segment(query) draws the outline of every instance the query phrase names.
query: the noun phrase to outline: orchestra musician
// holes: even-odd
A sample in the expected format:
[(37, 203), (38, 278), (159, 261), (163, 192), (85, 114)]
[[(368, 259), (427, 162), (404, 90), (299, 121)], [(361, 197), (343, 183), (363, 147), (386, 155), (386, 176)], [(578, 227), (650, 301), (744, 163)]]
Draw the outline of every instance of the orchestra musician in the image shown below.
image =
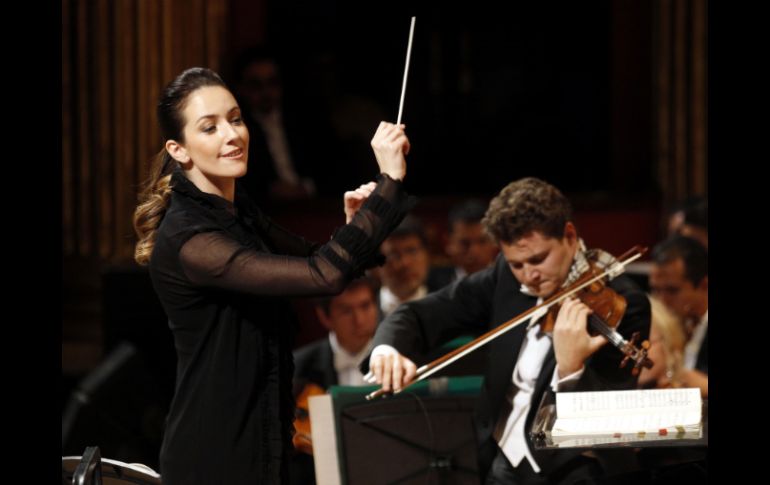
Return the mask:
[[(579, 237), (569, 202), (557, 188), (539, 179), (526, 178), (509, 183), (491, 202), (483, 220), (486, 229), (499, 245), (501, 252), (493, 266), (463, 278), (421, 300), (405, 303), (380, 323), (375, 335), (373, 352), (368, 363), (372, 377), (385, 391), (401, 389), (415, 377), (416, 368), (410, 357), (436, 347), (457, 333), (486, 331), (530, 309), (575, 280), (592, 264), (602, 268), (613, 263), (614, 257), (599, 249), (587, 250)], [(629, 367), (618, 367), (623, 355), (601, 335), (591, 336), (587, 329), (588, 307), (579, 300), (569, 299), (561, 305), (551, 335), (541, 331), (542, 315), (534, 313), (528, 324), (520, 325), (490, 343), (488, 364), (477, 411), (476, 425), (479, 444), (479, 470), (486, 484), (533, 484), (572, 483), (578, 480), (608, 475), (610, 466), (619, 472), (619, 455), (615, 455), (611, 464), (598, 450), (589, 456), (576, 450), (537, 451), (528, 435), (538, 406), (545, 392), (617, 390), (635, 388), (637, 379)], [(628, 277), (620, 275), (607, 284), (627, 301), (627, 308), (617, 330), (627, 339), (636, 331), (647, 340), (650, 326), (650, 308), (648, 298)]]
[(354, 386), (366, 384), (359, 366), (372, 350), (372, 339), (379, 320), (375, 281), (364, 276), (352, 281), (343, 292), (335, 296), (319, 298), (315, 310), (319, 320), (329, 331), (328, 336), (297, 349), (294, 353), (294, 385), (297, 407), (296, 413), (294, 443), (299, 453), (292, 458), (291, 482), (299, 484), (311, 484), (315, 482), (312, 457), (312, 443), (308, 404), (309, 397), (322, 394), (332, 385)]

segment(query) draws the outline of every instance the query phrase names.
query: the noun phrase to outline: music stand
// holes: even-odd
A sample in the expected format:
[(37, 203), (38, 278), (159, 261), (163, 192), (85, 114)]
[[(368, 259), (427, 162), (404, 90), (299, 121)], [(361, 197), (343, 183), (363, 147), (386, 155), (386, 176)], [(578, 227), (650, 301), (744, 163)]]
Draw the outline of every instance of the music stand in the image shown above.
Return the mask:
[[(413, 385), (406, 391), (398, 395), (373, 401), (366, 401), (365, 395), (378, 388), (374, 386), (354, 387), (333, 386), (329, 391), (333, 408), (337, 453), (339, 464), (339, 478), (328, 482), (350, 485), (421, 484), (479, 484), (476, 455), (477, 446), (473, 417), (482, 377), (469, 377), (433, 379)], [(324, 481), (317, 475), (319, 485)], [(311, 418), (314, 406), (311, 402)], [(313, 431), (317, 425), (313, 419)]]

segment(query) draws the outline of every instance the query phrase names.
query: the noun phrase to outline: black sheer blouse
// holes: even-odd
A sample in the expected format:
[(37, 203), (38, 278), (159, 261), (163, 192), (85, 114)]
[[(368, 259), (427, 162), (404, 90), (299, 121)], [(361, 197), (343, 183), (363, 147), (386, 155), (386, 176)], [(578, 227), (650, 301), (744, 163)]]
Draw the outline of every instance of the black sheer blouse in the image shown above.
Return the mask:
[(235, 205), (216, 195), (203, 193), (177, 168), (172, 176), (171, 202), (159, 227), (149, 267), (152, 282), (169, 319), (178, 357), (176, 390), (167, 420), (160, 463), (164, 484), (225, 483), (277, 483), (286, 482), (286, 454), (291, 448), (293, 401), (291, 396), (293, 319), (286, 297), (334, 294), (340, 292), (350, 280), (383, 260), (377, 248), (390, 231), (398, 225), (414, 202), (405, 194), (401, 183), (380, 174), (376, 188), (350, 223), (340, 228), (326, 245), (312, 244), (274, 224), (237, 188)]

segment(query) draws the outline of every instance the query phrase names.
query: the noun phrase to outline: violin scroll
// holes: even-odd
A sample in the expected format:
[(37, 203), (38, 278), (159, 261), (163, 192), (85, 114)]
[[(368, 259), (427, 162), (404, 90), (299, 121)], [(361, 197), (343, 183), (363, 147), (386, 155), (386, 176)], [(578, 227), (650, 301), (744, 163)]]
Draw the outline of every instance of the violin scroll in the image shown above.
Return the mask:
[(644, 340), (638, 348), (636, 345), (640, 337), (640, 333), (638, 331), (633, 333), (629, 341), (626, 342), (621, 350), (625, 355), (619, 366), (622, 368), (631, 360), (635, 362), (631, 372), (634, 376), (638, 375), (641, 367), (652, 368), (654, 362), (646, 356), (651, 345), (649, 340)]

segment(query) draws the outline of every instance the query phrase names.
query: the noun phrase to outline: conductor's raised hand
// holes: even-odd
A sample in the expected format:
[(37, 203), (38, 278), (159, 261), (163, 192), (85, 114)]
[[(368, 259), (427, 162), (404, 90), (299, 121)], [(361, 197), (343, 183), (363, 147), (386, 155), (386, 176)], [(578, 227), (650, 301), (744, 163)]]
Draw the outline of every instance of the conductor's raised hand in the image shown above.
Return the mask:
[(405, 155), (410, 151), (410, 144), (405, 132), (405, 124), (397, 125), (382, 121), (371, 141), (371, 145), (373, 149), (381, 172), (396, 180), (402, 180), (406, 173), (406, 166)]

